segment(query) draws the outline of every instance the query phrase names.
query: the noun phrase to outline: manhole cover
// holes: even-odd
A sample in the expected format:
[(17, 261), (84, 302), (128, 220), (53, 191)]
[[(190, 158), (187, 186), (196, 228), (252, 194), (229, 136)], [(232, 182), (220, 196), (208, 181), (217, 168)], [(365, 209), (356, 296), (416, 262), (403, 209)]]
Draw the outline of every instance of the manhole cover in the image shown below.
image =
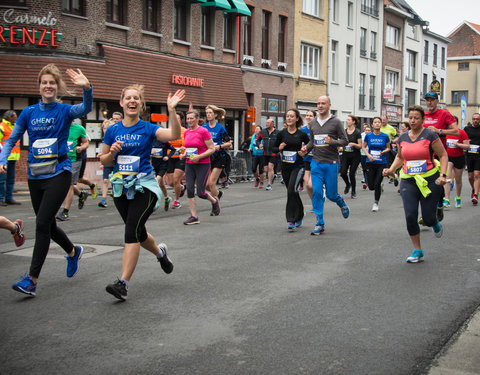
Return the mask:
[[(123, 247), (102, 245), (89, 244), (87, 245), (83, 245), (83, 258), (88, 258), (103, 254), (114, 251), (123, 249)], [(55, 244), (50, 246), (50, 249), (48, 253), (47, 258), (52, 258), (61, 259), (65, 256), (65, 252), (62, 248)], [(12, 255), (30, 257), (32, 256), (33, 248), (34, 247), (30, 247), (4, 253), (7, 255)]]

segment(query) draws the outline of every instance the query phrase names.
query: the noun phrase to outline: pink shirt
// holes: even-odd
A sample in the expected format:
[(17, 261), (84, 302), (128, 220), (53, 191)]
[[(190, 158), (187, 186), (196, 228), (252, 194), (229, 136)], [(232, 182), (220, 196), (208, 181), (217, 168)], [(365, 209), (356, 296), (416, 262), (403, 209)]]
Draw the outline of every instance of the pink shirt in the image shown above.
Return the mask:
[[(212, 138), (211, 135), (207, 129), (200, 126), (193, 131), (189, 128), (185, 130), (184, 137), (184, 147), (187, 149), (185, 153), (187, 155), (192, 151), (199, 155), (203, 153), (208, 150), (208, 148), (205, 143), (205, 141)], [(200, 160), (197, 164), (210, 164), (210, 157), (207, 157)], [(191, 164), (195, 164), (187, 156), (186, 161), (186, 163)], [(195, 150), (188, 150), (190, 149), (197, 149)]]

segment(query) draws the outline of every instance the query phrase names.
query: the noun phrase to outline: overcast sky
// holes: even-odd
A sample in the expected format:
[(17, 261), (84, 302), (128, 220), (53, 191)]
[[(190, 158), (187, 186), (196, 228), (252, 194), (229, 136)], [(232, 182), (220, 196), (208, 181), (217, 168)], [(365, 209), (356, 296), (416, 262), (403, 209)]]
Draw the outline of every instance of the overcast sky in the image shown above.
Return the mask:
[(408, 4), (412, 7), (419, 16), (430, 23), (429, 28), (431, 31), (441, 35), (446, 36), (465, 20), (476, 24), (480, 24), (480, 0), (406, 0)]

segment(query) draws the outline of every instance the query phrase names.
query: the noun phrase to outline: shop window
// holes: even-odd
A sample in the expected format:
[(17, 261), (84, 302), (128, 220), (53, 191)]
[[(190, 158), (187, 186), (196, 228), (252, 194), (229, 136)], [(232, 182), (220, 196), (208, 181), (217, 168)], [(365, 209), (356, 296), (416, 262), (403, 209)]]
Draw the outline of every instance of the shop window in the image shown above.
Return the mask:
[(187, 40), (187, 7), (186, 0), (175, 0), (174, 19), (174, 39), (185, 41)]
[(143, 7), (144, 8), (143, 15), (143, 29), (154, 32), (159, 32), (158, 16), (158, 12), (160, 7), (160, 2), (153, 0), (143, 0)]
[[(63, 0), (62, 3), (62, 11), (65, 13), (71, 14), (79, 16), (86, 16), (86, 9), (85, 5), (86, 5), (84, 0)], [(19, 3), (18, 1), (15, 3)]]
[(125, 0), (107, 0), (106, 5), (107, 6), (106, 17), (107, 22), (116, 23), (116, 24), (125, 25), (127, 24), (127, 6), (128, 2)]
[(229, 14), (224, 13), (224, 48), (227, 49), (233, 50), (235, 47), (234, 41), (236, 32), (235, 25), (236, 15), (231, 13)]

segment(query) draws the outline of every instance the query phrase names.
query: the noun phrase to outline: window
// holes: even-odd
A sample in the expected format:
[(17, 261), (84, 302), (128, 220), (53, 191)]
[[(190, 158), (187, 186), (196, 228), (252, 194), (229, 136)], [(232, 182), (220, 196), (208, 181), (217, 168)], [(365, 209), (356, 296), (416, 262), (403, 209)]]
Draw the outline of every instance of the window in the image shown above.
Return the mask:
[(468, 91), (452, 91), (452, 105), (460, 105), (461, 103), (462, 96), (464, 96), (467, 103), (468, 103)]
[(427, 94), (425, 93), (429, 92), (428, 87), (429, 87), (428, 82), (428, 74), (423, 74), (423, 89), (422, 94)]
[(444, 94), (445, 80), (444, 78), (441, 78), (441, 86), (440, 90), (441, 90), (440, 94), (440, 98), (445, 98)]
[(416, 32), (416, 27), (414, 24), (408, 23), (405, 29), (406, 31), (406, 35), (408, 38), (415, 39), (416, 41), (417, 37)]
[(416, 67), (417, 65), (416, 61), (416, 57), (417, 53), (409, 50), (407, 50), (407, 57), (408, 61), (407, 72), (407, 79), (413, 81), (417, 80), (416, 79), (417, 70)]
[(445, 47), (442, 47), (441, 52), (441, 68), (444, 69), (445, 69), (445, 63), (446, 51)]
[(333, 2), (333, 22), (338, 23), (339, 21), (339, 0), (332, 0)]
[(386, 46), (392, 48), (399, 49), (399, 40), (400, 32), (399, 28), (390, 25), (386, 25)]
[(348, 2), (347, 11), (347, 26), (351, 28), (353, 28), (353, 19), (354, 13), (353, 4), (352, 2)]
[(376, 77), (374, 76), (370, 76), (369, 95), (369, 109), (371, 110), (375, 110), (375, 89)]
[(346, 48), (346, 84), (348, 85), (352, 85), (352, 52), (353, 48), (351, 45), (347, 45)]
[(159, 29), (158, 24), (158, 16), (157, 18), (159, 1), (149, 0), (143, 0), (144, 7), (143, 18), (143, 29), (154, 32), (158, 32)]
[(400, 94), (398, 83), (399, 81), (399, 73), (394, 71), (386, 70), (385, 77), (385, 86), (390, 85), (395, 96)]
[[(85, 1), (83, 0), (63, 0), (62, 3), (62, 11), (66, 13), (72, 14), (80, 16), (84, 16), (86, 15), (85, 8)], [(17, 5), (19, 5), (24, 4), (24, 0), (23, 2), (16, 1)]]
[(285, 96), (281, 96), (269, 94), (264, 94), (261, 99), (261, 124), (264, 128), (267, 119), (274, 119), (274, 126), (278, 129), (282, 129), (284, 123), (286, 110), (286, 104), (287, 98)]
[(373, 31), (371, 31), (370, 44), (370, 58), (376, 60), (377, 57), (376, 54), (377, 34), (377, 33)]
[(270, 21), (271, 13), (266, 11), (262, 11), (262, 59), (268, 59), (269, 57), (269, 41), (270, 25)]
[(379, 12), (378, 7), (377, 0), (362, 0), (361, 5), (361, 12), (365, 13), (372, 16), (377, 17), (379, 16)]
[(186, 0), (175, 0), (174, 17), (174, 39), (185, 41), (187, 40), (187, 7)]
[[(411, 89), (407, 89), (406, 91), (407, 101), (406, 99), (407, 109), (410, 105), (411, 106), (416, 104), (416, 90)], [(405, 117), (408, 117), (408, 111), (405, 111)]]
[(428, 64), (429, 56), (428, 57), (429, 51), (429, 42), (426, 40), (425, 39), (424, 46), (424, 63), (427, 64)]
[(365, 109), (365, 83), (366, 75), (361, 73), (360, 72), (359, 91), (359, 109)]
[(319, 0), (303, 0), (303, 12), (310, 15), (317, 17), (319, 17), (319, 13), (320, 7)]
[(458, 71), (468, 71), (469, 69), (469, 62), (459, 62), (458, 65)]
[(278, 61), (281, 62), (286, 62), (285, 49), (286, 39), (287, 21), (287, 17), (281, 16), (279, 16), (278, 35)]
[(332, 75), (331, 79), (333, 82), (337, 82), (337, 75), (338, 67), (337, 56), (337, 52), (338, 42), (332, 40), (331, 49), (331, 53), (332, 61), (331, 60), (332, 67), (332, 71), (331, 69)]
[(107, 0), (107, 5), (106, 20), (109, 22), (116, 23), (122, 25), (126, 25), (127, 15), (127, 0)]
[(301, 44), (301, 63), (300, 76), (308, 78), (319, 79), (319, 72), (321, 52), (321, 48), (305, 44)]
[(361, 57), (365, 57), (367, 56), (366, 43), (366, 37), (367, 31), (365, 28), (361, 28), (360, 31), (360, 55)]
[(224, 13), (224, 41), (223, 48), (233, 50), (235, 47), (235, 33), (236, 35), (235, 22), (236, 16), (232, 13)]
[(438, 60), (438, 45), (434, 43), (433, 46), (433, 65), (436, 66), (437, 66)]
[(250, 10), (252, 14), (251, 18), (247, 16), (243, 17), (243, 54), (245, 55), (252, 56), (252, 22), (254, 9), (249, 7)]

